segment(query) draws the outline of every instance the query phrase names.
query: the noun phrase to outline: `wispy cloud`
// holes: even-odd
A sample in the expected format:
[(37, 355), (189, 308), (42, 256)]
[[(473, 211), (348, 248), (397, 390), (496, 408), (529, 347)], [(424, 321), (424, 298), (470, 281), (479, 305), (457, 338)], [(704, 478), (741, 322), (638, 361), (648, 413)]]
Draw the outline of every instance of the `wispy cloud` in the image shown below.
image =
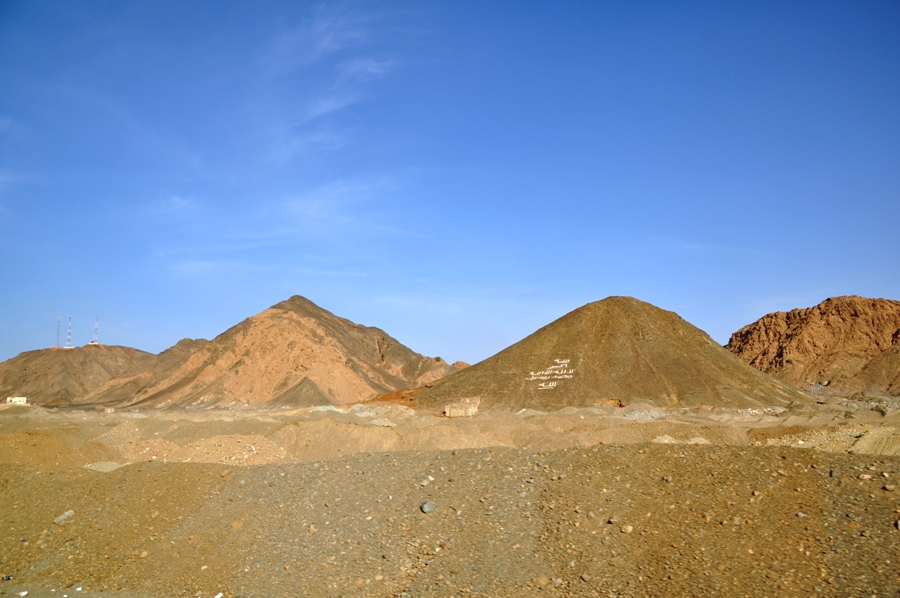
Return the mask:
[(415, 236), (415, 234), (395, 226), (387, 224), (385, 215), (391, 212), (387, 207), (392, 193), (398, 191), (402, 186), (397, 180), (386, 178), (375, 180), (342, 180), (321, 186), (281, 202), (281, 208), (286, 223), (293, 234), (311, 235), (321, 238), (329, 238), (350, 233), (367, 236), (394, 235)]
[(310, 100), (307, 104), (303, 122), (306, 122), (331, 113), (336, 112), (354, 104), (360, 100), (361, 96), (348, 90), (349, 91), (338, 93), (331, 92), (321, 97)]
[(378, 59), (371, 57), (359, 57), (342, 62), (339, 66), (341, 77), (351, 79), (376, 78), (385, 76), (389, 74), (399, 66), (399, 61), (395, 59)]
[(343, 50), (364, 43), (367, 37), (361, 13), (349, 10), (347, 6), (335, 5), (320, 5), (307, 21), (296, 27), (277, 36), (274, 41), (274, 55), (270, 65), (278, 72), (286, 72), (305, 67)]

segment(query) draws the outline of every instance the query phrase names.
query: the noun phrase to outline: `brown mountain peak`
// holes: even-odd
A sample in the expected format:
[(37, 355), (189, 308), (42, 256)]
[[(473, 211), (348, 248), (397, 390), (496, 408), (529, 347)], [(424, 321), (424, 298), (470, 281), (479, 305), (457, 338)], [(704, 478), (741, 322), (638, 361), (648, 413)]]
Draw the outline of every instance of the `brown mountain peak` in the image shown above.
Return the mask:
[(827, 394), (852, 394), (858, 392), (874, 395), (900, 395), (900, 301), (852, 296), (840, 296), (826, 299), (816, 306), (769, 314), (735, 332), (725, 347), (749, 365), (799, 387), (816, 389)]

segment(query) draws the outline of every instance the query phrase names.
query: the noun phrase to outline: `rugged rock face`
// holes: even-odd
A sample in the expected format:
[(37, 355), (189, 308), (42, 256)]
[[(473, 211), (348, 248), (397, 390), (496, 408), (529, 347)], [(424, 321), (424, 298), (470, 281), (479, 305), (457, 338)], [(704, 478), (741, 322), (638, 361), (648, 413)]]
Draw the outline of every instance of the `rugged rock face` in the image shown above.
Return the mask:
[(448, 403), (467, 397), (480, 397), (482, 410), (516, 410), (530, 408), (548, 411), (570, 406), (578, 407), (645, 402), (663, 406), (675, 406), (703, 404), (737, 407), (786, 405), (792, 401), (806, 402), (809, 396), (742, 363), (703, 332), (672, 313), (630, 297), (611, 297), (575, 310), (487, 360), (445, 378), (433, 386), (409, 397), (418, 406), (438, 410)]
[(45, 405), (63, 405), (78, 402), (110, 381), (144, 367), (149, 367), (156, 357), (152, 354), (128, 347), (90, 344), (85, 346), (67, 349), (53, 348), (25, 352), (0, 364), (0, 401), (5, 401), (7, 396), (25, 396), (32, 402)]
[[(272, 407), (295, 407), (358, 402), (392, 390), (429, 383), (453, 371), (452, 367), (439, 358), (428, 358), (412, 351), (379, 329), (362, 326), (336, 316), (302, 297), (296, 296), (245, 320), (192, 352), (183, 362), (134, 394), (129, 404), (142, 407), (158, 407), (181, 405), (249, 408)], [(101, 394), (94, 398), (103, 401)]]
[(750, 365), (796, 386), (834, 395), (852, 394), (860, 392), (873, 396), (900, 395), (900, 301), (873, 299), (855, 296), (844, 296), (827, 299), (815, 307), (768, 314), (733, 334), (726, 348)]

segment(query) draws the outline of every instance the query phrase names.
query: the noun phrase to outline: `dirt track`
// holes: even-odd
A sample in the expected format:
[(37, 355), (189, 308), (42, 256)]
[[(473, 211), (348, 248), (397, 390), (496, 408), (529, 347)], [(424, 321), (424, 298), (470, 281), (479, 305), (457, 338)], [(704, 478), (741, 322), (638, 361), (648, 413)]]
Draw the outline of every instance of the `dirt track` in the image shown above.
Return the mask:
[[(718, 410), (564, 410), (556, 413), (484, 414), (461, 420), (420, 417), (401, 409), (242, 414), (207, 412), (156, 413), (151, 416), (15, 408), (0, 410), (0, 556), (0, 574), (14, 577), (0, 586), (5, 595), (74, 596), (108, 593), (118, 596), (392, 596), (648, 596), (895, 595), (900, 589), (900, 488), (900, 457), (892, 455), (898, 420), (896, 413), (822, 406), (818, 411), (773, 413)], [(855, 447), (882, 454), (846, 454)], [(75, 512), (59, 525), (53, 520), (71, 510)], [(420, 508), (428, 501), (435, 509), (427, 514)]]

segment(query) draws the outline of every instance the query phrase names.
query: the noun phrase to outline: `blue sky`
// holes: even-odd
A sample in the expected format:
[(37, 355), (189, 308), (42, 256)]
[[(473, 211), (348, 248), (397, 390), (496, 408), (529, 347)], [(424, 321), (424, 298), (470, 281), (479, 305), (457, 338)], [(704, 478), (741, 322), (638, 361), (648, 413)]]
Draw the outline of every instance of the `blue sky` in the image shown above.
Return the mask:
[(724, 343), (731, 332), (769, 312), (813, 305), (828, 297), (849, 294), (900, 299), (900, 9), (896, 2), (603, 3), (599, 2), (53, 2), (0, 0), (0, 359), (56, 343), (56, 315), (73, 316), (73, 344), (88, 343), (98, 314), (101, 342), (160, 352), (184, 337), (213, 337), (245, 318), (297, 293), (352, 321), (382, 328), (419, 353), (472, 362), (484, 359), (576, 307), (612, 295), (631, 295), (677, 313)]

